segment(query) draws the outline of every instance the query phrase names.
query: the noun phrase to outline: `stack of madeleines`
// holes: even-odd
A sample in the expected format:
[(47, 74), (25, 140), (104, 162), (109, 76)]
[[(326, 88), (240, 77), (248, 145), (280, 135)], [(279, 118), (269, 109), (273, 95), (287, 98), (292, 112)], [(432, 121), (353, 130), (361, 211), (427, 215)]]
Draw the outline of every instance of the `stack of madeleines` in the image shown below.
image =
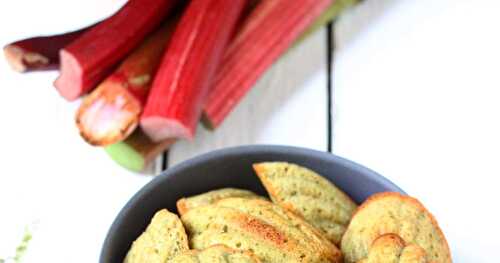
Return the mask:
[(297, 165), (283, 162), (254, 163), (253, 169), (269, 194), (270, 199), (242, 189), (225, 188), (178, 200), (177, 207), (180, 217), (164, 209), (157, 212), (144, 232), (133, 243), (123, 263), (163, 263), (196, 262), (204, 263), (293, 262), (398, 263), (448, 263), (452, 260), (447, 242), (435, 219), (420, 202), (413, 198), (398, 193), (388, 192), (373, 195), (358, 207), (348, 196), (329, 181), (313, 171)]

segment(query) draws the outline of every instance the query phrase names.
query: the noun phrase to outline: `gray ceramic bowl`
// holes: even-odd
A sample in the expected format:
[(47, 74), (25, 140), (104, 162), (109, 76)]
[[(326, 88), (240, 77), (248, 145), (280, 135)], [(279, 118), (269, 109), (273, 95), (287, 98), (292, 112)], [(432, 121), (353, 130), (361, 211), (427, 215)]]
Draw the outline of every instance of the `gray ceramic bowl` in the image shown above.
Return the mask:
[(122, 262), (125, 255), (131, 244), (143, 231), (156, 211), (165, 208), (176, 212), (175, 204), (179, 198), (196, 194), (223, 187), (235, 187), (247, 189), (265, 195), (265, 191), (254, 174), (251, 165), (256, 162), (267, 161), (284, 161), (296, 163), (312, 169), (333, 182), (357, 202), (361, 203), (369, 196), (378, 192), (388, 191), (403, 192), (400, 188), (376, 173), (362, 166), (342, 158), (327, 153), (301, 148), (278, 146), (244, 146), (211, 152), (184, 162), (169, 169), (146, 185), (129, 201), (121, 211), (110, 228), (102, 249), (100, 259), (100, 263)]

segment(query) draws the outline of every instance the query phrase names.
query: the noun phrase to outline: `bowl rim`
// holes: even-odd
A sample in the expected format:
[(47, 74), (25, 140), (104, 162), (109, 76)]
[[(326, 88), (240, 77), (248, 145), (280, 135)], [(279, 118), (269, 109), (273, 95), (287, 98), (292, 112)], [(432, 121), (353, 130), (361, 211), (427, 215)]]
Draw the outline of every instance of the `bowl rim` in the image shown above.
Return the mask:
[(333, 160), (339, 164), (359, 173), (369, 175), (378, 183), (385, 186), (390, 189), (394, 189), (403, 194), (407, 194), (401, 188), (388, 179), (374, 171), (362, 165), (331, 153), (303, 147), (265, 144), (255, 144), (251, 145), (247, 145), (228, 147), (207, 152), (181, 162), (169, 168), (156, 176), (133, 195), (121, 209), (113, 221), (106, 234), (105, 239), (102, 245), (99, 260), (101, 263), (107, 248), (110, 247), (111, 238), (113, 233), (117, 231), (121, 221), (123, 221), (131, 208), (135, 203), (139, 202), (142, 196), (156, 187), (161, 182), (186, 169), (194, 165), (215, 159), (223, 158), (232, 155), (244, 155), (268, 153), (275, 153), (295, 155), (307, 155), (314, 159)]

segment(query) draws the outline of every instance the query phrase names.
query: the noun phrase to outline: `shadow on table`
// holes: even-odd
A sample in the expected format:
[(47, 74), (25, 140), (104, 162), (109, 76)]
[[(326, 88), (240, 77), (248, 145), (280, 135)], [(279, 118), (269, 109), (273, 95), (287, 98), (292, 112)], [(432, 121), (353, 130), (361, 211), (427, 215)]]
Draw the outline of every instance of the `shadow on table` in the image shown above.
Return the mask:
[[(327, 83), (326, 77), (327, 61), (327, 30), (322, 30), (304, 41), (301, 45), (294, 48), (283, 57), (270, 69), (264, 75), (229, 115), (222, 125), (212, 132), (199, 126), (195, 140), (191, 142), (180, 142), (175, 144), (170, 152), (169, 164), (173, 164), (201, 153), (229, 146), (270, 142), (291, 144), (293, 142), (285, 142), (286, 139), (280, 139), (270, 135), (263, 136), (264, 131), (263, 127), (269, 127), (275, 118), (279, 118), (280, 122), (286, 121), (287, 125), (282, 130), (288, 139), (293, 134), (300, 137), (301, 133), (300, 128), (307, 119), (307, 108), (312, 105), (302, 105), (303, 109), (301, 116), (291, 116), (286, 104), (291, 102), (291, 98), (295, 97), (299, 94), (321, 93), (320, 97), (326, 100), (317, 102), (325, 104), (324, 119), (326, 123), (326, 105)], [(290, 130), (295, 125), (296, 129)], [(311, 114), (319, 114), (315, 112)]]
[(334, 28), (335, 48), (341, 48), (356, 40), (356, 38), (369, 28), (373, 24), (398, 4), (404, 4), (404, 0), (364, 0), (342, 16), (340, 20), (336, 22)]
[[(325, 123), (321, 126), (327, 127), (327, 62), (327, 48), (326, 30), (318, 32), (278, 61), (258, 82), (231, 113), (220, 127), (214, 132), (208, 131), (200, 126), (194, 141), (180, 141), (173, 146), (169, 155), (169, 166), (202, 153), (225, 147), (248, 144), (263, 143), (270, 143), (299, 144), (304, 141), (304, 125), (314, 125), (318, 123), (311, 123), (311, 114), (323, 114)], [(398, 1), (395, 0), (367, 0), (347, 13), (339, 22), (344, 23), (346, 41), (351, 41), (367, 27), (381, 16)], [(300, 111), (288, 109), (286, 104), (291, 102), (294, 97), (318, 92), (324, 100), (316, 102), (324, 105), (324, 112), (311, 111), (312, 105), (300, 105)], [(274, 133), (283, 133), (283, 138), (279, 138), (277, 134), (262, 134), (269, 130), (263, 127), (271, 127), (277, 115), (281, 126), (286, 121), (286, 126), (273, 129)], [(318, 74), (325, 79), (315, 83)], [(318, 136), (324, 132), (319, 130)], [(293, 106), (297, 107), (294, 99)], [(316, 142), (321, 140), (309, 139)], [(297, 137), (295, 141), (290, 140)]]
[[(266, 126), (273, 125), (271, 123), (276, 116), (287, 118), (287, 122), (296, 123), (292, 125), (287, 125), (288, 128), (294, 125), (298, 128), (307, 121), (307, 108), (311, 109), (311, 105), (301, 105), (304, 114), (291, 116), (288, 112), (287, 105), (292, 97), (296, 97), (298, 93), (317, 93), (324, 94), (325, 101), (318, 101), (319, 104), (326, 104), (327, 84), (327, 57), (326, 30), (322, 30), (307, 40), (301, 45), (296, 47), (273, 66), (272, 70), (268, 71), (255, 87), (235, 110), (227, 120), (229, 126), (236, 124), (249, 128), (248, 143), (254, 143), (260, 141), (259, 139), (262, 135), (260, 128)], [(294, 133), (294, 131), (284, 130), (283, 133)], [(296, 135), (300, 136), (300, 131), (295, 131)], [(317, 80), (317, 77), (326, 79)], [(313, 111), (309, 114), (318, 114)], [(241, 119), (246, 117), (248, 120)], [(326, 115), (326, 106), (324, 113)]]

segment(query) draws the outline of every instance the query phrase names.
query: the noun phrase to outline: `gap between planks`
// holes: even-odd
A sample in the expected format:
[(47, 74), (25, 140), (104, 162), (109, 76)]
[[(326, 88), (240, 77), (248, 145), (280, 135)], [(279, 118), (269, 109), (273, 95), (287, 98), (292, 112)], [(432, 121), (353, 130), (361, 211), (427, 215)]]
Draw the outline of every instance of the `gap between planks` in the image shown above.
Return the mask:
[(279, 144), (306, 147), (329, 152), (331, 148), (331, 106), (330, 102), (331, 84), (331, 42), (330, 37), (331, 29), (326, 27), (319, 31), (289, 52), (274, 65), (257, 83), (223, 124), (216, 132), (209, 132), (200, 125), (194, 142), (179, 142), (167, 153), (163, 154), (157, 162), (161, 163), (157, 173), (179, 162), (205, 152), (226, 147), (253, 144)]
[(333, 66), (335, 46), (335, 35), (333, 22), (328, 24), (327, 29), (327, 73), (328, 71), (327, 78), (327, 98), (326, 96), (327, 104), (327, 137), (328, 135), (327, 142), (327, 151), (331, 153), (333, 152), (333, 118), (334, 86), (334, 77)]

